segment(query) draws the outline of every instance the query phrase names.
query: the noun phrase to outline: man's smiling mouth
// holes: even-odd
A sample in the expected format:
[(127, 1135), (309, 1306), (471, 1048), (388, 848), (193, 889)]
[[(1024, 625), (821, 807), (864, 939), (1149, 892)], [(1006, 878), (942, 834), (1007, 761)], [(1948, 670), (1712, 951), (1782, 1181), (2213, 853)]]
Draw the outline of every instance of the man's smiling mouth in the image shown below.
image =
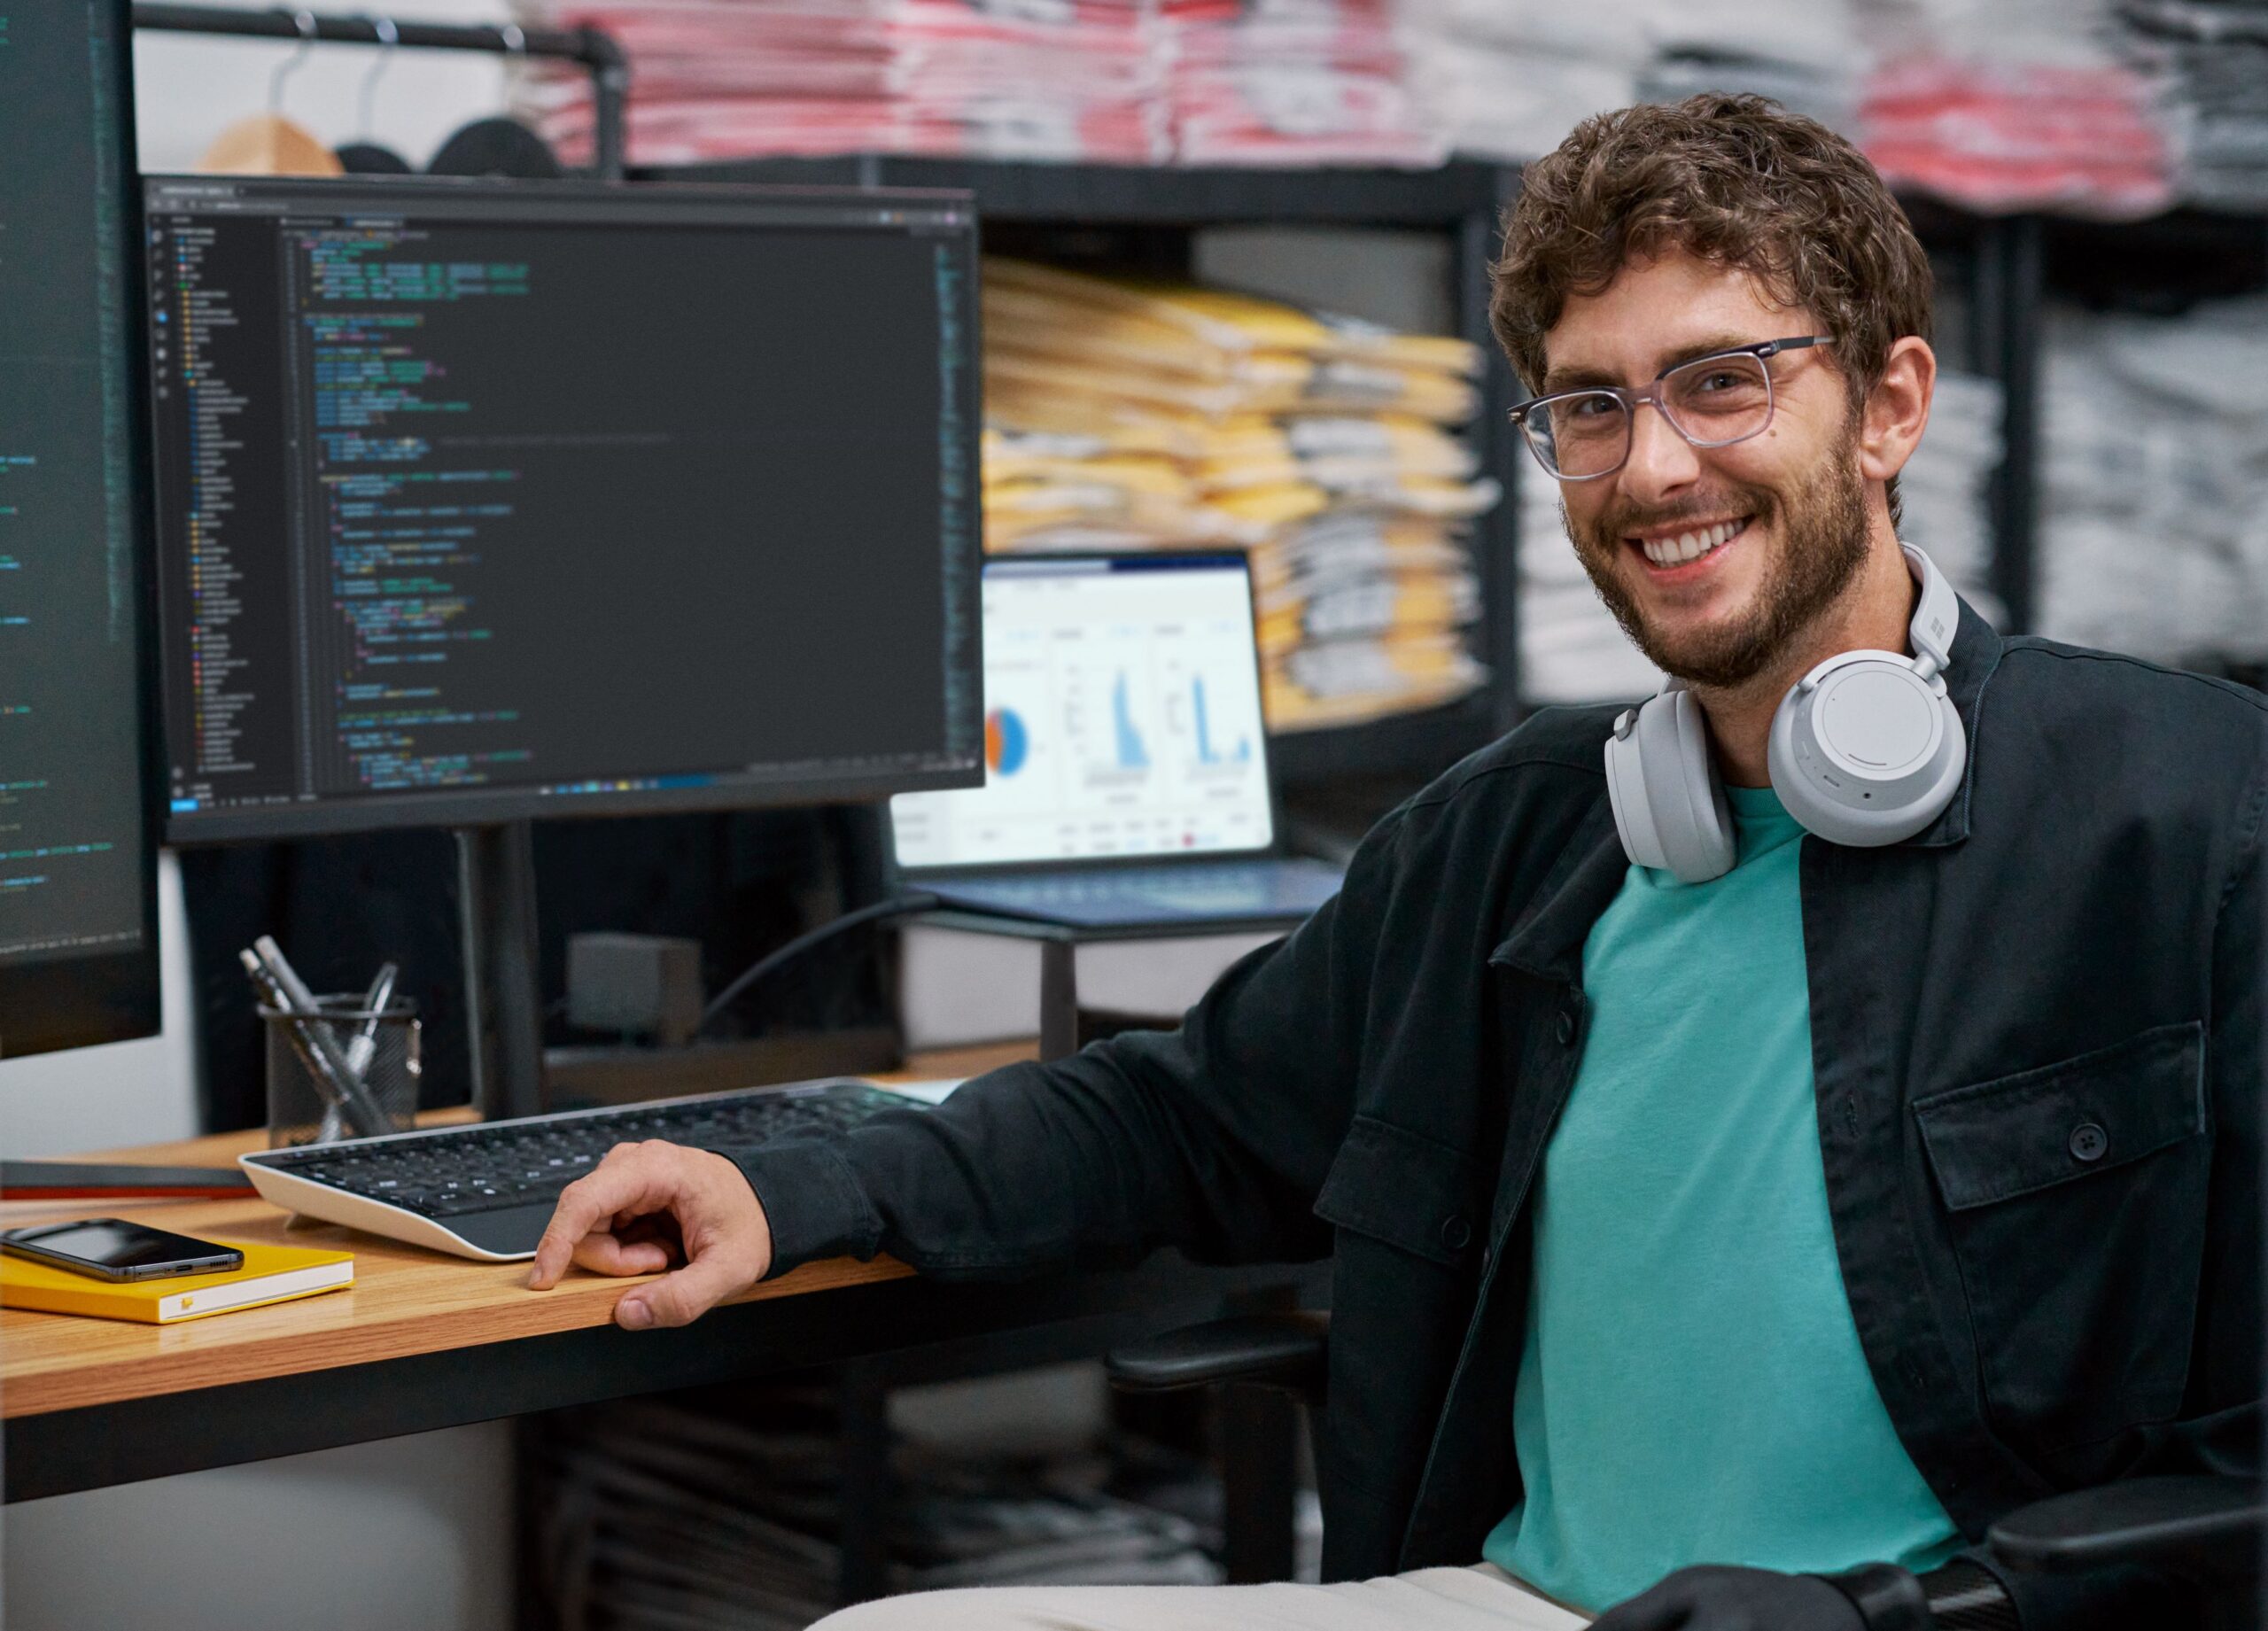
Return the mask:
[(1625, 541), (1637, 548), (1652, 566), (1666, 568), (1689, 563), (1716, 552), (1743, 534), (1754, 519), (1752, 516), (1743, 516), (1664, 535), (1643, 538), (1627, 538)]

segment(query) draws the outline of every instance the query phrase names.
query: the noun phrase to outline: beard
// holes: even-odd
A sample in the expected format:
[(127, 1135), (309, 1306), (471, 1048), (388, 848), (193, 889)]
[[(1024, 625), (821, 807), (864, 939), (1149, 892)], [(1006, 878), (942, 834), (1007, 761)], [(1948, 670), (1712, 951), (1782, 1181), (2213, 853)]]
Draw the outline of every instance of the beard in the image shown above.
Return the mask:
[[(1562, 506), (1562, 520), (1598, 595), (1640, 651), (1659, 669), (1692, 685), (1720, 688), (1736, 687), (1772, 667), (1796, 638), (1842, 595), (1856, 577), (1868, 551), (1863, 486), (1856, 464), (1858, 429), (1854, 422), (1820, 464), (1815, 477), (1791, 491), (1739, 483), (1668, 508), (1646, 510), (1630, 505), (1603, 514), (1593, 525), (1579, 531)], [(1778, 545), (1765, 566), (1756, 602), (1728, 624), (1677, 637), (1650, 626), (1623, 571), (1634, 570), (1623, 536), (1637, 528), (1728, 514), (1749, 515), (1751, 533), (1769, 528)]]

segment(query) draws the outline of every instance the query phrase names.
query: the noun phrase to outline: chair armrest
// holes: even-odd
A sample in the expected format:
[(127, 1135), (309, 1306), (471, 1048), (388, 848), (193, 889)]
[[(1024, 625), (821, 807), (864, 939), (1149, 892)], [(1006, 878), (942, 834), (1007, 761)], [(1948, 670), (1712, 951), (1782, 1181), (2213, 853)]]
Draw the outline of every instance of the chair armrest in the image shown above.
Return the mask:
[(2010, 1512), (1991, 1526), (1987, 1538), (1994, 1556), (2022, 1572), (2070, 1573), (2118, 1563), (2156, 1568), (2210, 1583), (2258, 1575), (2268, 1526), (2268, 1498), (2256, 1480), (2232, 1477), (2171, 1476), (2128, 1480), (2053, 1497)]
[(1329, 1326), (1328, 1312), (1286, 1311), (1232, 1317), (1178, 1330), (1120, 1347), (1106, 1357), (1106, 1367), (1113, 1386), (1130, 1391), (1157, 1392), (1227, 1383), (1269, 1387), (1292, 1394), (1312, 1404), (1320, 1403), (1324, 1393)]

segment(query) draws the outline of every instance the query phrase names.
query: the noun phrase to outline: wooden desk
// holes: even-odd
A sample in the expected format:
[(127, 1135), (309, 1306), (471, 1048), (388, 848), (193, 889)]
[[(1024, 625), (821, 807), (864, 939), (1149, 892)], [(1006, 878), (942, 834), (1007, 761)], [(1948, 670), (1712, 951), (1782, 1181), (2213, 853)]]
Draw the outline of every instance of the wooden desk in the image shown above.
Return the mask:
[[(357, 1284), (349, 1291), (167, 1327), (0, 1309), (0, 1414), (5, 1414), (5, 1498), (27, 1499), (616, 1397), (918, 1348), (936, 1350), (929, 1371), (951, 1373), (954, 1344), (1028, 1332), (1029, 1363), (1097, 1351), (1127, 1336), (1214, 1315), (1225, 1299), (1271, 1292), (1306, 1279), (1301, 1270), (1212, 1270), (1163, 1258), (1130, 1271), (1009, 1285), (936, 1285), (892, 1260), (820, 1262), (759, 1285), (684, 1330), (630, 1333), (612, 1325), (611, 1307), (630, 1282), (574, 1271), (551, 1293), (528, 1292), (525, 1264), (491, 1264), (455, 1258), (337, 1226), (305, 1223), (252, 1200), (0, 1204), (4, 1225), (112, 1213), (206, 1237), (321, 1246), (354, 1253)], [(260, 1141), (257, 1130), (112, 1153), (107, 1159), (218, 1165)], [(907, 1078), (968, 1075), (1031, 1053), (1020, 1046), (961, 1050), (918, 1059)]]

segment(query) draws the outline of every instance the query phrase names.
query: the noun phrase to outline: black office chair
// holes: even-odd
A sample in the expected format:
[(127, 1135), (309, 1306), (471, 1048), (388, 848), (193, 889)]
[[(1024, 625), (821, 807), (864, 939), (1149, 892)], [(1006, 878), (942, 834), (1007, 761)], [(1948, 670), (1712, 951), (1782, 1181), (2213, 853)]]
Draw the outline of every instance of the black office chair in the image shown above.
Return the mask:
[[(2073, 1573), (2120, 1564), (2157, 1570), (2195, 1586), (2202, 1606), (2186, 1631), (2247, 1631), (2259, 1626), (2263, 1543), (2268, 1541), (2268, 1499), (2256, 1481), (2235, 1478), (2195, 1476), (2137, 1479), (2050, 1498), (2011, 1512), (1990, 1527), (1986, 1542), (1994, 1557), (2014, 1570), (2030, 1573)], [(1329, 1315), (1301, 1311), (1243, 1316), (1176, 1331), (1112, 1352), (1106, 1362), (1113, 1385), (1130, 1392), (1161, 1392), (1208, 1386), (1241, 1386), (1290, 1394), (1304, 1405), (1318, 1469), (1325, 1464), (1322, 1450)], [(2161, 1621), (2153, 1631), (2185, 1631), (2171, 1621)]]

